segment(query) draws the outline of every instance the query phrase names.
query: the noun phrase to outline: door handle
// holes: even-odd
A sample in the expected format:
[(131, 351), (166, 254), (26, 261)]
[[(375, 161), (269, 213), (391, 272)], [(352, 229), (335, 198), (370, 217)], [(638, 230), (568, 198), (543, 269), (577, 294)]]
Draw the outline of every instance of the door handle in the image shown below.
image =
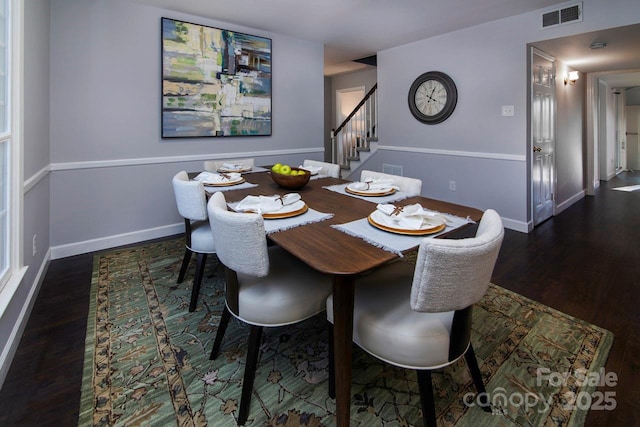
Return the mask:
[(542, 148), (540, 147), (534, 146), (533, 149), (534, 152), (541, 152), (542, 150)]

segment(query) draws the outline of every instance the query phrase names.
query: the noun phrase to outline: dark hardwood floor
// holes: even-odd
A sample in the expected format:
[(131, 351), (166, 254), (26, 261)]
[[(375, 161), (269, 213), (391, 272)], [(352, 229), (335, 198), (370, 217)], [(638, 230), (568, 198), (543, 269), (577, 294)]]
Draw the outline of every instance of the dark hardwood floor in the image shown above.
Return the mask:
[[(615, 392), (616, 409), (609, 411), (590, 411), (586, 421), (586, 426), (640, 426), (640, 327), (640, 240), (640, 191), (630, 192), (612, 191), (613, 186), (640, 185), (640, 173), (626, 172), (607, 182), (602, 182), (595, 196), (585, 198), (539, 226), (530, 234), (507, 231), (493, 279), (495, 283), (564, 312), (612, 331), (616, 337), (606, 365), (606, 372), (614, 372), (618, 378), (617, 386), (598, 390)], [(0, 426), (76, 426), (79, 407), (86, 323), (92, 267), (93, 254), (85, 254), (51, 262), (9, 373), (0, 392)]]

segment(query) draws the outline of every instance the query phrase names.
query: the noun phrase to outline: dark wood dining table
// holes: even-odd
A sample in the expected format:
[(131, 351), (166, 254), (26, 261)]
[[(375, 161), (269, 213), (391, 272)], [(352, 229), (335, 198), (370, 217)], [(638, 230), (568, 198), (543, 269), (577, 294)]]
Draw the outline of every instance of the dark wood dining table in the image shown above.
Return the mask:
[[(336, 408), (336, 426), (349, 426), (352, 365), (352, 341), (354, 294), (354, 284), (358, 277), (397, 259), (398, 255), (372, 245), (360, 238), (350, 235), (330, 226), (365, 218), (376, 209), (377, 202), (375, 196), (369, 201), (328, 190), (322, 187), (349, 182), (338, 178), (321, 178), (312, 180), (300, 190), (289, 190), (279, 187), (270, 177), (270, 172), (254, 172), (243, 175), (246, 181), (258, 185), (257, 187), (224, 191), (227, 202), (241, 201), (246, 195), (270, 195), (297, 192), (310, 208), (320, 212), (333, 214), (333, 218), (269, 234), (268, 238), (314, 269), (330, 276), (333, 284), (334, 336)], [(483, 211), (473, 208), (418, 196), (393, 203), (399, 206), (417, 203), (429, 209), (479, 221)], [(450, 236), (451, 231), (437, 236), (438, 238)], [(207, 191), (216, 191), (210, 187)]]

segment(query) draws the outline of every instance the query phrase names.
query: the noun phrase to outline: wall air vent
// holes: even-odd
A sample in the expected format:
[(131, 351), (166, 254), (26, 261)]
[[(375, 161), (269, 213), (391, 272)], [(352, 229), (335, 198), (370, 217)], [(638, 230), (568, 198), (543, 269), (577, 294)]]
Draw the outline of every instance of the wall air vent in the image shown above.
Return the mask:
[(582, 1), (563, 8), (551, 10), (543, 13), (542, 16), (542, 29), (553, 27), (560, 25), (582, 21)]

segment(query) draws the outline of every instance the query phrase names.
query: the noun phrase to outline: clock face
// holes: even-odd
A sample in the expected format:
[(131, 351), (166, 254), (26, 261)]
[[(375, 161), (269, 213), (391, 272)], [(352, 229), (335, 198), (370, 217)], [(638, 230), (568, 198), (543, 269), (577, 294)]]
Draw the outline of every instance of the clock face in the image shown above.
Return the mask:
[(447, 119), (454, 111), (457, 101), (457, 89), (452, 79), (447, 75), (441, 72), (433, 71), (422, 74), (414, 81), (409, 92), (409, 106), (411, 111), (415, 118), (424, 123), (429, 124), (437, 124)]
[(417, 109), (423, 114), (427, 116), (434, 116), (442, 111), (446, 103), (448, 95), (446, 89), (442, 83), (436, 80), (427, 80), (417, 88), (414, 98)]

